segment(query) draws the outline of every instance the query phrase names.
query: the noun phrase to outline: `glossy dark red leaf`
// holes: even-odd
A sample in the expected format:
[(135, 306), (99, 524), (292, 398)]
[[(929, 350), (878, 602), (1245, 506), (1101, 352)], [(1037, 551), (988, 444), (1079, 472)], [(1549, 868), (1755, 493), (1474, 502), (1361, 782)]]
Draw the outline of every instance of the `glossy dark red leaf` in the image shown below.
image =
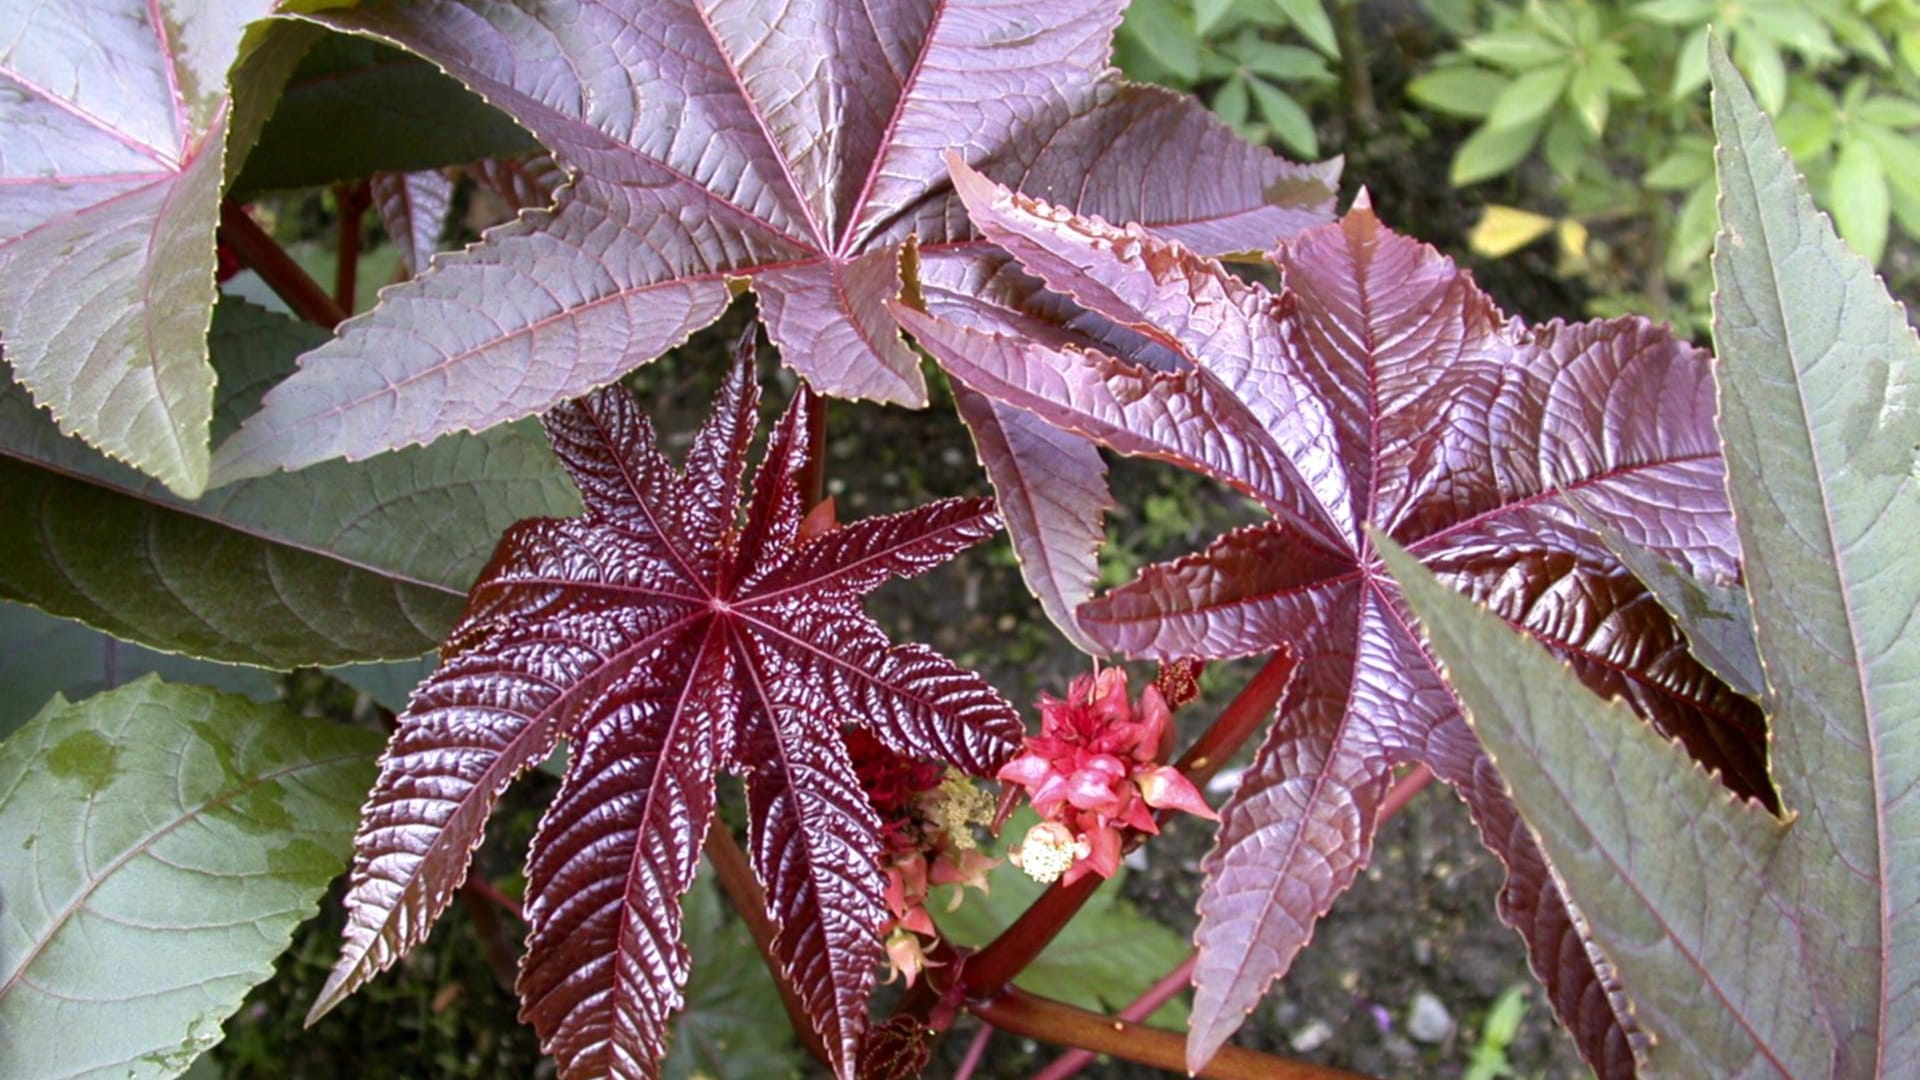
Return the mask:
[(560, 794), (545, 816), (527, 861), (529, 948), (519, 981), (524, 1010), (566, 1076), (655, 1076), (671, 1015), (680, 1006), (691, 960), (681, 943), (680, 898), (691, 883), (722, 770), (746, 775), (752, 860), (778, 931), (773, 948), (844, 1077), (858, 1060), (886, 911), (877, 819), (854, 775), (841, 731), (862, 724), (896, 750), (990, 776), (1014, 751), (1023, 730), (1016, 712), (984, 680), (922, 646), (892, 644), (859, 601), (886, 581), (927, 571), (998, 529), (989, 500), (956, 498), (808, 536), (795, 474), (806, 462), (805, 418), (814, 401), (804, 389), (775, 429), (744, 508), (741, 489), (758, 407), (750, 338), (680, 472), (662, 456), (649, 423), (625, 389), (611, 387), (551, 412), (548, 436), (579, 488), (587, 511), (581, 518), (524, 520), (509, 532), (477, 584), (439, 670), (417, 691), (386, 756), (357, 841), (344, 954), (314, 1011), (316, 1016), (420, 941), (459, 885), (490, 808), (506, 784), (565, 737), (574, 751)]
[(1229, 533), (1202, 553), (1145, 569), (1135, 582), (1081, 606), (1078, 624), (1102, 646), (1153, 659), (1242, 656), (1289, 645), (1301, 662), (1275, 722), (1230, 802), (1206, 865), (1189, 1064), (1197, 1068), (1231, 1035), (1365, 862), (1393, 767), (1423, 761), (1461, 793), (1508, 875), (1499, 910), (1526, 940), (1534, 967), (1590, 1062), (1605, 1076), (1633, 1072), (1638, 1035), (1610, 968), (1591, 946), (1422, 643), (1398, 589), (1383, 574), (1365, 527), (1388, 532), (1446, 580), (1558, 650), (1591, 687), (1624, 699), (1742, 794), (1770, 801), (1761, 715), (1689, 656), (1674, 623), (1593, 531), (1597, 521), (1706, 578), (1724, 580), (1735, 574), (1737, 545), (1722, 487), (1709, 357), (1640, 319), (1530, 328), (1500, 312), (1449, 259), (1386, 230), (1363, 201), (1340, 223), (1310, 230), (1271, 253), (1284, 284), (1271, 292), (1148, 230), (1073, 214), (998, 186), (955, 161), (955, 181), (976, 226), (1051, 289), (1177, 358), (1172, 364), (1051, 331), (1030, 332), (951, 296), (943, 319), (897, 308), (901, 321), (973, 392), (1124, 453), (1163, 459), (1231, 485), (1269, 510), (1272, 520)]
[(377, 452), (530, 414), (617, 378), (717, 319), (743, 279), (782, 358), (821, 393), (917, 405), (927, 400), (917, 356), (901, 338), (886, 306), (903, 291), (902, 260), (911, 240), (928, 260), (990, 259), (949, 185), (942, 155), (953, 149), (997, 178), (1102, 215), (1150, 222), (1209, 251), (1250, 250), (1330, 214), (1336, 166), (1295, 166), (1241, 140), (1190, 97), (1121, 82), (1107, 63), (1123, 0), (1051, 0), (1038, 6), (993, 0), (805, 0), (777, 5), (621, 0), (557, 8), (528, 0), (387, 0), (312, 15), (332, 27), (397, 43), (435, 63), (534, 132), (572, 178), (551, 208), (491, 232), (483, 244), (444, 258), (308, 359), (218, 456), (223, 480)]

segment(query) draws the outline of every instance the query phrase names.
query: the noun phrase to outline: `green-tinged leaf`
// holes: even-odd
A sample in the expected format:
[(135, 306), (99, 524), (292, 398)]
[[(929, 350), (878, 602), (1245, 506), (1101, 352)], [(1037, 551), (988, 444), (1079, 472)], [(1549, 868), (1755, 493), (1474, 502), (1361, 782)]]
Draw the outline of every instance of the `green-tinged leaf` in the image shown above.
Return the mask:
[(1891, 209), (1887, 178), (1879, 155), (1871, 145), (1859, 139), (1848, 139), (1842, 143), (1830, 176), (1827, 201), (1841, 236), (1870, 263), (1877, 263), (1884, 252)]
[(1650, 189), (1661, 191), (1678, 191), (1691, 189), (1703, 183), (1711, 183), (1715, 177), (1711, 145), (1697, 145), (1690, 142), (1680, 146), (1643, 174), (1643, 183)]
[[(238, 121), (227, 92), (228, 70), (242, 53), (245, 24), (271, 12), (270, 0), (205, 5), (194, 0), (100, 0), (79, 4), (6, 4), (0, 64), (0, 293), (0, 337), (14, 375), (66, 430), (191, 497), (206, 488), (209, 462), (208, 423), (216, 386), (205, 340), (215, 296), (215, 234), (229, 128)], [(247, 37), (253, 47), (269, 36), (264, 31)]]
[(1200, 78), (1200, 45), (1193, 21), (1186, 7), (1171, 0), (1139, 0), (1129, 7), (1124, 30), (1146, 53), (1150, 58), (1180, 80), (1182, 85), (1190, 85)]
[(1792, 1076), (1826, 1075), (1824, 1034), (1813, 995), (1799, 976), (1799, 930), (1780, 909), (1764, 900), (1769, 883), (1760, 868), (1789, 830), (1763, 809), (1736, 798), (1624, 705), (1595, 697), (1555, 655), (1511, 629), (1500, 617), (1452, 590), (1391, 540), (1374, 531), (1374, 542), (1414, 612), (1484, 747), (1587, 922), (1603, 954), (1617, 967), (1640, 1021), (1656, 1036), (1646, 1063), (1650, 1075), (1734, 1077), (1770, 1075), (1769, 1064)]
[[(1103, 885), (1038, 958), (1014, 980), (1023, 989), (1095, 1011), (1118, 1012), (1186, 958), (1192, 945), (1120, 898), (1125, 869)], [(939, 890), (928, 906), (943, 934), (953, 943), (977, 949), (1010, 925), (1046, 889), (1005, 861), (989, 874), (990, 896), (970, 889), (959, 909), (944, 911), (947, 889)], [(1164, 1026), (1184, 1026), (1188, 1010), (1183, 997), (1176, 997), (1151, 1016), (1149, 1022)], [(1039, 819), (1025, 807), (1011, 818), (1002, 835), (1016, 843)]]
[(1740, 67), (1753, 81), (1753, 87), (1762, 107), (1770, 113), (1778, 112), (1786, 99), (1787, 75), (1784, 59), (1774, 43), (1760, 34), (1748, 32), (1738, 35), (1734, 43), (1734, 56)]
[(15, 1077), (164, 1077), (176, 1075), (221, 1038), (221, 1022), (238, 1007), (250, 987), (272, 975), (273, 961), (346, 863), (352, 832), (382, 741), (376, 734), (295, 716), (283, 707), (150, 677), (75, 704), (58, 698), (0, 749), (0, 888), (7, 900), (0, 938), (0, 1072)]
[(1311, 119), (1293, 98), (1284, 91), (1260, 78), (1254, 77), (1247, 79), (1253, 98), (1262, 116), (1273, 130), (1274, 134), (1286, 148), (1306, 159), (1313, 159), (1319, 157), (1319, 147)]
[(1528, 31), (1508, 31), (1479, 35), (1464, 42), (1464, 48), (1471, 55), (1493, 65), (1517, 73), (1548, 64), (1563, 63), (1566, 58), (1566, 48), (1550, 39)]
[(1567, 102), (1591, 135), (1597, 138), (1604, 133), (1609, 114), (1612, 89), (1606, 70), (1595, 64), (1580, 69), (1567, 84), (1566, 91)]
[(1707, 58), (1709, 27), (1703, 25), (1690, 32), (1683, 42), (1675, 59), (1675, 66), (1670, 95), (1676, 101), (1691, 99), (1708, 81)]
[(1294, 28), (1320, 51), (1330, 58), (1338, 58), (1340, 53), (1336, 32), (1321, 0), (1273, 0), (1274, 4), (1285, 14)]
[(1637, 16), (1660, 24), (1672, 26), (1691, 26), (1708, 20), (1715, 14), (1715, 0), (1649, 0), (1633, 7), (1633, 13)]
[(1514, 128), (1539, 122), (1551, 112), (1568, 86), (1571, 69), (1563, 65), (1554, 65), (1526, 72), (1507, 85), (1494, 100), (1487, 122), (1490, 127)]
[(1889, 128), (1900, 129), (1920, 127), (1920, 103), (1910, 99), (1875, 95), (1867, 99), (1854, 113), (1856, 119)]
[(1247, 75), (1236, 74), (1225, 81), (1215, 95), (1210, 107), (1222, 120), (1237, 130), (1243, 130), (1248, 120), (1250, 102), (1247, 86)]
[(1920, 605), (1920, 563), (1912, 549), (1920, 524), (1920, 341), (1867, 262), (1844, 246), (1816, 209), (1766, 121), (1723, 55), (1713, 56), (1722, 228), (1714, 256), (1714, 336), (1721, 355), (1721, 427), (1760, 651), (1768, 677), (1776, 775), (1787, 806), (1798, 814), (1791, 853), (1801, 876), (1780, 892), (1803, 909), (1809, 980), (1834, 1031), (1841, 1074), (1884, 1074), (1920, 1058), (1920, 804), (1920, 635), (1913, 630)]
[(1451, 164), (1450, 181), (1455, 187), (1463, 187), (1498, 176), (1512, 169), (1528, 156), (1539, 136), (1543, 125), (1538, 122), (1518, 127), (1499, 127), (1483, 125), (1474, 131), (1459, 147)]
[(58, 692), (73, 701), (113, 688), (148, 673), (156, 673), (169, 680), (207, 685), (241, 694), (260, 701), (273, 701), (277, 692), (271, 676), (256, 668), (212, 663), (149, 650), (90, 629), (77, 622), (52, 617), (22, 605), (0, 602), (0, 739), (5, 739), (32, 717)]
[(1271, 79), (1305, 82), (1328, 82), (1332, 80), (1325, 58), (1313, 51), (1295, 46), (1283, 45), (1256, 39), (1251, 39), (1236, 44), (1233, 54), (1248, 71)]
[(672, 1022), (668, 1053), (661, 1066), (666, 1080), (760, 1080), (798, 1075), (800, 1062), (777, 988), (746, 927), (737, 920), (725, 918), (722, 902), (708, 872), (703, 872), (683, 898), (683, 941), (695, 960), (685, 990), (686, 1006)]
[(387, 172), (408, 172), (538, 151), (538, 143), (508, 117), (427, 62), (367, 39), (327, 32), (300, 62), (232, 189), (241, 199), (262, 191), (315, 186)]
[(1233, 7), (1236, 0), (1195, 0), (1194, 6), (1196, 31), (1202, 35), (1207, 34)]
[(1737, 692), (1756, 699), (1762, 695), (1765, 685), (1751, 620), (1751, 610), (1744, 587), (1703, 581), (1589, 514), (1575, 503), (1585, 522), (1670, 613), (1687, 638), (1691, 653)]
[(1510, 82), (1510, 77), (1475, 66), (1457, 66), (1439, 69), (1420, 76), (1408, 84), (1407, 93), (1415, 101), (1428, 108), (1451, 115), (1469, 118), (1481, 118), (1487, 116), (1500, 93)]
[[(436, 646), (463, 606), (465, 590), (506, 527), (520, 518), (575, 513), (578, 501), (537, 431), (524, 425), (381, 456), (357, 466), (336, 463), (223, 488), (194, 503), (185, 502), (57, 432), (17, 385), (0, 389), (0, 499), (10, 510), (0, 517), (0, 598), (24, 602), (150, 647), (212, 659), (278, 668), (415, 656)], [(221, 303), (211, 344), (224, 378), (214, 429), (232, 429), (319, 332), (238, 302)]]

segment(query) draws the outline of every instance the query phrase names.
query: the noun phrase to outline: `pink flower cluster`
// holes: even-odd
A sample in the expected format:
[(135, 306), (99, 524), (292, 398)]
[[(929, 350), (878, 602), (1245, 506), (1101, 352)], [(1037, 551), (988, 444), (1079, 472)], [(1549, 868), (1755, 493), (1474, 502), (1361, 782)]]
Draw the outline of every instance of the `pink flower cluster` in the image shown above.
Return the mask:
[(1049, 882), (1062, 877), (1069, 885), (1091, 871), (1108, 878), (1118, 869), (1123, 844), (1122, 827), (1157, 834), (1153, 809), (1177, 810), (1219, 820), (1190, 781), (1174, 767), (1157, 763), (1171, 751), (1170, 709), (1159, 690), (1149, 685), (1135, 705), (1129, 698), (1126, 672), (1111, 667), (1075, 679), (1065, 700), (1042, 695), (1042, 735), (1027, 738), (1023, 752), (1000, 769), (999, 779), (1024, 787), (1042, 822), (1031, 829), (1011, 859), (1037, 881)]

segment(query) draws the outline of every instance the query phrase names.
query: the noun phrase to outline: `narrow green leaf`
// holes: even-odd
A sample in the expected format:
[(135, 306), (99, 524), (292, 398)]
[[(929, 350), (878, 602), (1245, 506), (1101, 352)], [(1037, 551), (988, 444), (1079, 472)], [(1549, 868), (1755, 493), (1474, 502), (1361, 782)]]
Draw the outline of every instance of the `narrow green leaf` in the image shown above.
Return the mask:
[(1920, 633), (1913, 632), (1920, 603), (1920, 564), (1912, 549), (1920, 527), (1920, 341), (1867, 262), (1843, 245), (1813, 204), (1767, 121), (1723, 54), (1712, 56), (1722, 227), (1714, 255), (1714, 335), (1720, 354), (1721, 428), (1775, 735), (1774, 766), (1788, 807), (1800, 815), (1793, 832), (1810, 979), (1835, 1030), (1840, 1072), (1884, 1075), (1920, 1053), (1920, 846)]
[(1551, 112), (1568, 86), (1571, 69), (1561, 64), (1528, 71), (1507, 85), (1494, 100), (1487, 122), (1489, 126), (1513, 128), (1541, 121)]
[(376, 734), (301, 718), (284, 709), (199, 687), (171, 686), (151, 677), (73, 705), (59, 698), (0, 749), (0, 889), (8, 901), (0, 929), (0, 1072), (19, 1077), (166, 1077), (178, 1074), (221, 1037), (221, 1022), (239, 1006), (249, 988), (272, 975), (273, 961), (346, 863), (354, 827), (382, 740)]
[(1464, 187), (1505, 173), (1523, 161), (1532, 150), (1542, 128), (1540, 122), (1516, 127), (1507, 128), (1483, 125), (1472, 133), (1457, 150), (1451, 166), (1450, 181), (1455, 187)]
[(1262, 79), (1255, 77), (1247, 80), (1261, 114), (1272, 128), (1276, 137), (1292, 152), (1307, 160), (1319, 158), (1319, 147), (1311, 119), (1290, 95)]
[(1648, 1063), (1649, 1075), (1716, 1076), (1770, 1075), (1769, 1065), (1790, 1076), (1826, 1074), (1826, 1045), (1815, 1001), (1800, 977), (1800, 934), (1780, 909), (1765, 900), (1768, 884), (1761, 869), (1788, 830), (1758, 806), (1740, 801), (1622, 704), (1598, 699), (1547, 649), (1516, 632), (1496, 615), (1452, 590), (1377, 530), (1372, 539), (1405, 595), (1482, 743), (1609, 961), (1618, 968), (1638, 1017), (1655, 1036)]
[(1715, 0), (1649, 0), (1634, 6), (1632, 10), (1635, 15), (1663, 25), (1676, 26), (1692, 26), (1710, 19), (1715, 11)]
[(1327, 57), (1337, 59), (1340, 53), (1336, 32), (1321, 0), (1273, 0), (1274, 4), (1283, 12), (1296, 30)]
[(1888, 184), (1880, 156), (1871, 145), (1861, 140), (1851, 138), (1842, 142), (1829, 180), (1828, 203), (1841, 236), (1869, 263), (1878, 263), (1885, 249), (1891, 210)]
[(1420, 104), (1436, 111), (1460, 117), (1479, 118), (1487, 116), (1495, 100), (1510, 81), (1509, 77), (1474, 66), (1456, 66), (1437, 69), (1414, 79), (1407, 87), (1407, 94)]
[[(462, 607), (467, 587), (506, 527), (519, 518), (576, 513), (579, 502), (536, 430), (525, 424), (446, 440), (352, 465), (342, 462), (230, 486), (190, 504), (58, 433), (19, 387), (0, 388), (0, 500), (11, 510), (0, 517), (0, 598), (23, 602), (153, 648), (205, 658), (277, 668), (416, 656), (436, 646)], [(318, 332), (244, 304), (223, 301), (211, 341), (224, 378), (213, 427), (230, 429)]]
[(1754, 91), (1763, 107), (1770, 113), (1778, 112), (1786, 100), (1787, 76), (1784, 59), (1775, 44), (1760, 33), (1746, 32), (1737, 36), (1734, 43), (1734, 55), (1740, 66), (1753, 80)]
[(1543, 36), (1527, 31), (1504, 31), (1479, 35), (1464, 42), (1464, 47), (1469, 54), (1493, 65), (1517, 73), (1548, 64), (1563, 63), (1566, 58), (1566, 51), (1562, 46)]
[(59, 693), (74, 701), (118, 686), (151, 672), (175, 682), (190, 682), (235, 692), (259, 701), (274, 701), (277, 692), (271, 676), (256, 668), (213, 663), (149, 650), (88, 628), (78, 622), (53, 617), (26, 606), (0, 601), (0, 741), (9, 737)]
[(1137, 0), (1126, 12), (1126, 29), (1135, 41), (1153, 60), (1179, 79), (1182, 85), (1190, 85), (1200, 78), (1200, 47), (1194, 24), (1187, 10), (1171, 0)]

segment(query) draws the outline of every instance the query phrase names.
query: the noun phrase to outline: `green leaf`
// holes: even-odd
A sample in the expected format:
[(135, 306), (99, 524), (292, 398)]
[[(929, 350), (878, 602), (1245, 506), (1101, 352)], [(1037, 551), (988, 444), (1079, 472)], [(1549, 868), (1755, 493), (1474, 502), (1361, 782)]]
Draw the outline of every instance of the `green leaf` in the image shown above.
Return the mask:
[(1875, 95), (1867, 99), (1854, 113), (1856, 119), (1887, 128), (1902, 129), (1920, 126), (1920, 103), (1909, 99)]
[(1649, 0), (1647, 2), (1635, 5), (1632, 10), (1635, 15), (1663, 25), (1676, 26), (1692, 26), (1706, 21), (1714, 15), (1716, 7), (1715, 0)]
[(326, 32), (294, 70), (257, 145), (233, 185), (235, 197), (245, 199), (264, 191), (318, 186), (370, 176), (377, 172), (409, 172), (539, 151), (539, 144), (510, 118), (425, 61), (371, 40)]
[(1920, 800), (1912, 797), (1920, 779), (1920, 635), (1912, 631), (1920, 600), (1920, 564), (1912, 550), (1920, 525), (1920, 341), (1867, 262), (1845, 247), (1819, 214), (1767, 123), (1723, 55), (1713, 57), (1723, 229), (1714, 254), (1714, 336), (1720, 352), (1722, 435), (1760, 650), (1767, 673), (1777, 778), (1789, 808), (1799, 813), (1791, 845), (1806, 910), (1808, 979), (1824, 998), (1821, 1011), (1836, 1027), (1840, 1058), (1869, 1073), (1920, 1055), (1920, 873)]
[[(1740, 801), (1621, 703), (1597, 698), (1555, 656), (1467, 597), (1453, 591), (1390, 539), (1372, 530), (1373, 540), (1412, 608), (1479, 738), (1605, 954), (1617, 967), (1639, 1019), (1656, 1039), (1648, 1051), (1648, 1075), (1759, 1076), (1767, 1063), (1783, 1066), (1787, 1075), (1827, 1075), (1822, 1026), (1812, 994), (1799, 977), (1799, 928), (1764, 898), (1768, 884), (1757, 867), (1788, 830), (1758, 806)], [(1752, 1023), (1763, 1016), (1767, 1031), (1755, 1038)]]
[(0, 739), (5, 739), (31, 718), (58, 692), (73, 701), (122, 684), (146, 673), (156, 673), (172, 681), (209, 685), (262, 701), (274, 701), (277, 692), (271, 676), (255, 668), (212, 663), (149, 650), (90, 629), (77, 622), (56, 618), (22, 605), (0, 602)]
[(1498, 127), (1482, 124), (1459, 147), (1452, 162), (1450, 180), (1455, 187), (1463, 187), (1503, 174), (1516, 166), (1528, 156), (1537, 140), (1543, 125), (1538, 122), (1518, 127)]
[(1237, 74), (1225, 81), (1215, 95), (1210, 107), (1222, 120), (1237, 130), (1242, 130), (1247, 122), (1249, 111), (1249, 99), (1247, 85), (1247, 77), (1243, 74)]
[(1708, 82), (1707, 59), (1709, 30), (1708, 26), (1700, 26), (1689, 33), (1683, 42), (1675, 58), (1675, 66), (1670, 95), (1676, 101), (1689, 99)]
[(1262, 79), (1252, 76), (1248, 82), (1254, 101), (1275, 135), (1290, 151), (1304, 159), (1311, 160), (1319, 157), (1318, 143), (1310, 118), (1290, 95)]
[(1588, 131), (1596, 138), (1604, 134), (1610, 107), (1611, 87), (1605, 70), (1595, 64), (1580, 69), (1567, 84), (1566, 95), (1568, 103)]
[[(1121, 899), (1125, 869), (1101, 886), (1041, 955), (1014, 980), (1023, 989), (1095, 1011), (1115, 1012), (1129, 1004), (1188, 956), (1192, 944)], [(943, 936), (956, 944), (977, 949), (1006, 928), (1046, 889), (1004, 861), (989, 874), (990, 896), (969, 890), (957, 911), (944, 911), (944, 888), (927, 906)], [(1164, 1026), (1184, 1026), (1188, 1010), (1182, 998), (1172, 999), (1151, 1017), (1150, 1022)], [(1002, 834), (1015, 843), (1039, 820), (1028, 807), (1014, 814)]]
[[(355, 465), (340, 462), (222, 488), (196, 503), (185, 502), (58, 433), (16, 386), (0, 389), (0, 502), (12, 509), (0, 517), (0, 598), (23, 602), (149, 647), (206, 658), (277, 668), (416, 656), (435, 647), (462, 607), (466, 589), (507, 525), (524, 517), (576, 513), (579, 501), (535, 429), (521, 425), (389, 454)], [(214, 428), (231, 429), (319, 332), (242, 303), (224, 302), (211, 339), (224, 378)]]
[(1467, 40), (1463, 46), (1469, 54), (1493, 65), (1517, 73), (1550, 64), (1564, 64), (1567, 58), (1566, 48), (1547, 38), (1529, 31), (1507, 31), (1480, 35)]
[(1828, 201), (1840, 234), (1870, 263), (1877, 263), (1884, 252), (1891, 209), (1887, 180), (1879, 154), (1865, 141), (1848, 138), (1842, 143), (1829, 179)]
[(1127, 10), (1125, 26), (1131, 37), (1150, 57), (1178, 79), (1183, 86), (1189, 86), (1200, 78), (1200, 45), (1194, 24), (1186, 9), (1172, 0), (1137, 0)]
[(695, 959), (685, 991), (686, 1008), (673, 1019), (668, 1052), (661, 1068), (667, 1080), (756, 1080), (798, 1075), (800, 1061), (791, 1028), (787, 1026), (779, 993), (750, 934), (741, 922), (724, 918), (722, 902), (708, 872), (703, 872), (683, 898), (683, 941)]
[(271, 976), (274, 961), (346, 862), (353, 830), (382, 740), (370, 732), (300, 718), (282, 707), (150, 677), (73, 705), (58, 698), (0, 749), (0, 833), (10, 853), (0, 866), (7, 918), (0, 920), (0, 1027), (7, 1031), (6, 1072), (21, 1077), (163, 1077), (176, 1075), (221, 1038), (221, 1026), (252, 986)]
[(1413, 100), (1430, 109), (1451, 115), (1470, 118), (1483, 118), (1490, 112), (1493, 102), (1510, 81), (1509, 77), (1474, 66), (1456, 66), (1437, 69), (1418, 77), (1408, 84), (1406, 92)]
[(1258, 39), (1251, 39), (1236, 45), (1233, 51), (1243, 67), (1256, 74), (1283, 81), (1324, 82), (1332, 80), (1325, 60), (1320, 54), (1294, 46), (1276, 44)]
[(1232, 10), (1235, 0), (1195, 0), (1194, 8), (1195, 16), (1195, 25), (1197, 33), (1204, 36)]
[(1274, 4), (1285, 14), (1294, 28), (1321, 52), (1330, 58), (1338, 59), (1340, 52), (1336, 33), (1321, 0), (1273, 0)]
[(1541, 121), (1551, 112), (1568, 85), (1571, 69), (1565, 66), (1558, 65), (1530, 71), (1518, 77), (1505, 87), (1494, 100), (1487, 122), (1488, 126), (1512, 128)]
[(1773, 42), (1760, 34), (1749, 32), (1738, 35), (1734, 45), (1734, 55), (1740, 66), (1753, 81), (1754, 91), (1764, 109), (1769, 112), (1778, 112), (1787, 97), (1787, 74), (1783, 57)]
[(1644, 174), (1643, 183), (1652, 190), (1677, 191), (1690, 189), (1704, 183), (1710, 184), (1714, 177), (1713, 159), (1710, 145), (1701, 145), (1689, 141), (1679, 146)]

